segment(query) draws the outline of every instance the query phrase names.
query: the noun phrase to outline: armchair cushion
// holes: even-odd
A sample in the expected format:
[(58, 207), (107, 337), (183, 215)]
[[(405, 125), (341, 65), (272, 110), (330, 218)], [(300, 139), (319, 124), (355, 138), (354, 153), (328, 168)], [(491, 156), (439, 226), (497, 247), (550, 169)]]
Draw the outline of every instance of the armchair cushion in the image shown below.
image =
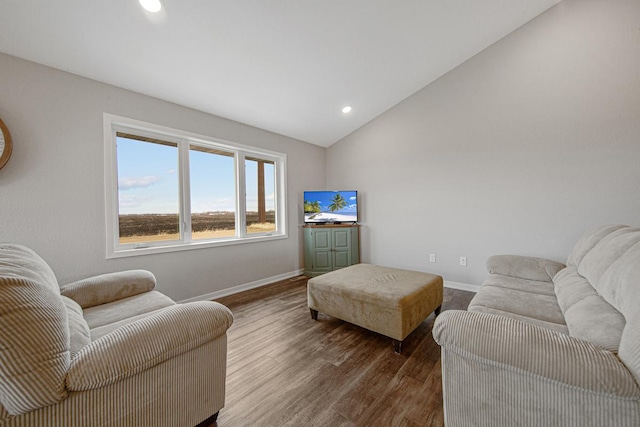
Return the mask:
[(194, 302), (169, 307), (155, 314), (124, 326), (94, 341), (82, 349), (72, 362), (67, 378), (67, 387), (72, 391), (88, 390), (105, 386), (129, 377), (178, 355), (193, 349), (217, 337), (225, 334), (233, 320), (230, 310), (221, 304), (213, 302)]
[(546, 282), (551, 282), (557, 272), (565, 268), (564, 264), (554, 261), (541, 258), (512, 255), (494, 255), (489, 258), (487, 262), (487, 268), (490, 273), (528, 280)]
[(142, 314), (147, 313), (176, 304), (171, 298), (157, 291), (152, 291), (132, 296), (116, 301), (91, 307), (84, 309), (84, 317), (89, 326), (92, 330), (99, 327), (107, 325)]
[(110, 323), (100, 326), (95, 327), (90, 329), (91, 340), (93, 341), (111, 332), (126, 325), (153, 315), (172, 306), (166, 306), (158, 309), (128, 317), (121, 320)]
[(58, 283), (54, 273), (45, 261), (31, 249), (21, 245), (4, 243), (0, 245), (0, 276), (3, 279), (15, 278), (29, 281), (31, 283), (37, 283), (50, 290), (59, 294), (60, 292)]
[(156, 285), (156, 281), (155, 277), (151, 272), (144, 270), (131, 270), (113, 273), (110, 273), (92, 277), (64, 285), (60, 288), (61, 294), (70, 298), (79, 303), (82, 309), (112, 302), (153, 290)]
[(72, 359), (78, 352), (83, 347), (90, 343), (91, 337), (89, 327), (83, 316), (82, 308), (76, 302), (69, 298), (61, 296), (63, 302), (67, 310), (70, 335), (70, 355)]
[(2, 244), (0, 248), (0, 321), (0, 361), (0, 402), (10, 415), (21, 414), (43, 406), (55, 403), (67, 397), (64, 382), (65, 375), (70, 363), (69, 344), (69, 329), (67, 321), (67, 311), (60, 297), (57, 282), (53, 273), (46, 263), (31, 250), (19, 245)]

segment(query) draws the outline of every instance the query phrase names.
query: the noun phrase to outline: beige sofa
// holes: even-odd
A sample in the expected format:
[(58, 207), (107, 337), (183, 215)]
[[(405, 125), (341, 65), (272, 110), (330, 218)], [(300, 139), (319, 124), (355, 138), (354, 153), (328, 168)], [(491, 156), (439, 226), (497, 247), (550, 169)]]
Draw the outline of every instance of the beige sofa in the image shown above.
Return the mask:
[(0, 243), (0, 426), (194, 426), (207, 419), (212, 420), (224, 405), (226, 366), (226, 332), (233, 320), (231, 311), (215, 302), (176, 304), (168, 297), (154, 290), (156, 282), (152, 273), (140, 270), (102, 275), (59, 287), (54, 273), (38, 255), (25, 246)]
[(640, 426), (640, 229), (623, 226), (607, 226), (588, 231), (577, 243), (568, 258), (566, 265), (538, 258), (511, 256), (496, 256), (488, 260), (489, 276), (471, 302), (468, 311), (445, 311), (436, 320), (433, 332), (435, 340), (442, 346), (442, 369), (446, 426)]

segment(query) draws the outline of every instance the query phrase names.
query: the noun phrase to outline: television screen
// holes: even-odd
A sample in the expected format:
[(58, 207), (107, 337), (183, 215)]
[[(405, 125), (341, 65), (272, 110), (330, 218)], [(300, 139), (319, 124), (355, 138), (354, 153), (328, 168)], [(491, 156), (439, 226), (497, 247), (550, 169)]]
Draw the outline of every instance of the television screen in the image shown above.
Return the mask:
[(357, 191), (304, 191), (304, 205), (305, 223), (327, 223), (358, 222)]

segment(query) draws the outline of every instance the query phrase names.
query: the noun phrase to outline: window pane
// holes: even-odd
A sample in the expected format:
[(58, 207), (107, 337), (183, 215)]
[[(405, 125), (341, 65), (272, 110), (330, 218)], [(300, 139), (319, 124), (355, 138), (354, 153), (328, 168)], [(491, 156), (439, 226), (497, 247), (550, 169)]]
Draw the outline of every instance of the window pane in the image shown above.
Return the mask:
[(247, 222), (246, 233), (250, 234), (271, 232), (276, 230), (275, 215), (275, 167), (274, 162), (257, 159), (252, 159), (246, 158), (245, 163), (246, 189), (246, 220)]
[(168, 142), (121, 133), (116, 133), (118, 181), (118, 224), (120, 244), (140, 243), (175, 240), (179, 240), (179, 200), (178, 155), (177, 144)]
[(235, 195), (235, 161), (234, 154), (210, 148), (191, 145), (190, 150), (190, 168), (192, 239), (209, 239), (223, 237), (236, 236), (235, 214), (236, 210)]

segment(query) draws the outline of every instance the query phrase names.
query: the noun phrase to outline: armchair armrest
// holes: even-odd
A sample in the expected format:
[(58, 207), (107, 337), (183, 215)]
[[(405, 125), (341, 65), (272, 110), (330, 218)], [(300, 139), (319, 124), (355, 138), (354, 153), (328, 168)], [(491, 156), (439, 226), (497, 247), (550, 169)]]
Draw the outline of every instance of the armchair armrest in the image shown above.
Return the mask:
[(489, 273), (513, 277), (527, 280), (551, 282), (556, 273), (567, 266), (559, 262), (541, 258), (513, 255), (493, 255), (487, 261), (487, 269)]
[(433, 330), (434, 338), (442, 348), (479, 364), (531, 377), (533, 381), (560, 383), (594, 393), (613, 395), (623, 398), (638, 399), (639, 390), (633, 377), (621, 361), (612, 353), (583, 340), (514, 319), (486, 313), (453, 310), (443, 312), (436, 320)]
[(153, 290), (156, 285), (156, 281), (155, 277), (151, 272), (144, 270), (131, 270), (105, 274), (88, 278), (61, 286), (61, 294), (76, 301), (83, 309), (129, 297)]
[(227, 307), (215, 302), (207, 301), (181, 304), (170, 307), (156, 314), (121, 327), (87, 345), (72, 359), (66, 380), (67, 388), (71, 391), (80, 391), (93, 389), (105, 386), (135, 375), (143, 371), (224, 335), (233, 322), (233, 315)]

